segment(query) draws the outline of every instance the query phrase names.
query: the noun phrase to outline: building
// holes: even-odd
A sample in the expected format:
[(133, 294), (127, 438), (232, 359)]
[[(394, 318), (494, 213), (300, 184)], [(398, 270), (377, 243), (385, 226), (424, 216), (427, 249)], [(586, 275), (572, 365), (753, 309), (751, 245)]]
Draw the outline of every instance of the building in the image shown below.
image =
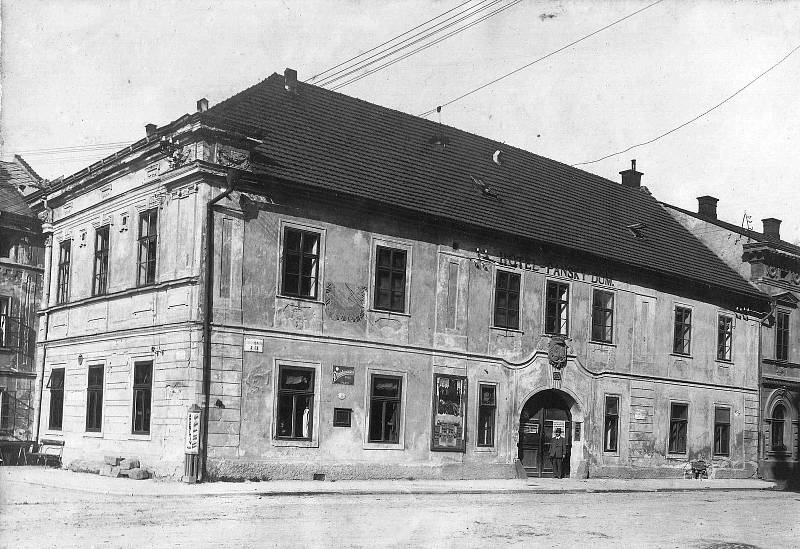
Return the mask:
[(636, 166), (622, 173), (622, 185), (501, 143), (296, 81), (297, 73), (288, 69), (211, 108), (201, 99), (196, 112), (161, 127), (147, 125), (145, 138), (53, 186), (46, 198), (53, 209), (53, 241), (46, 317), (42, 433), (65, 439), (64, 460), (99, 461), (104, 454), (134, 455), (159, 474), (181, 474), (185, 452), (199, 451), (205, 478), (463, 478), (553, 474), (548, 449), (553, 431), (561, 429), (570, 443), (566, 464), (569, 476), (682, 476), (692, 460), (705, 459), (717, 477), (753, 476), (757, 460), (759, 315), (769, 310), (768, 299), (696, 239), (642, 187)]
[(15, 156), (13, 161), (0, 161), (0, 440), (32, 440), (34, 423), (35, 361), (36, 322), (42, 288), (43, 262), (43, 241), (40, 221), (28, 206), (19, 188), (39, 187), (41, 179), (20, 156)]
[(800, 314), (797, 305), (800, 300), (800, 247), (780, 239), (780, 220), (772, 218), (762, 220), (763, 231), (759, 232), (717, 219), (717, 198), (709, 196), (698, 197), (698, 212), (692, 212), (665, 204), (669, 212), (730, 266), (771, 298), (771, 309), (762, 322), (760, 345), (760, 433), (759, 472), (766, 479), (800, 483), (800, 444), (798, 440), (798, 423), (800, 408)]

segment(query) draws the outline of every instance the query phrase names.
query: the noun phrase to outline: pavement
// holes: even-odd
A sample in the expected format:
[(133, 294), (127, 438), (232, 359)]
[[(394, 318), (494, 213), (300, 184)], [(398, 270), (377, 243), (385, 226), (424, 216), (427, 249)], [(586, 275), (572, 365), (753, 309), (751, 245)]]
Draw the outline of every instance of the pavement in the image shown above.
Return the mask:
[(562, 479), (546, 478), (467, 480), (378, 480), (306, 481), (218, 482), (191, 484), (165, 479), (133, 480), (123, 478), (113, 478), (61, 469), (28, 466), (24, 467), (0, 467), (0, 491), (7, 482), (109, 495), (170, 497), (254, 495), (261, 496), (414, 494), (434, 494), (603, 493), (776, 490), (776, 483), (755, 479)]

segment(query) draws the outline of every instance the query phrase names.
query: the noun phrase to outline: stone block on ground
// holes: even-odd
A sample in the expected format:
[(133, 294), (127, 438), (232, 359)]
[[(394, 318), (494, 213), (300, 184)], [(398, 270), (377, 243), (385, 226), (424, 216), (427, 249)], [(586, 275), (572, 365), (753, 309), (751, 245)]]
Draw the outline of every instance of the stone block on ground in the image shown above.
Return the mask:
[(100, 468), (99, 475), (104, 476), (115, 478), (120, 476), (120, 469), (119, 467), (106, 464), (102, 464)]
[(104, 463), (107, 465), (115, 466), (119, 465), (120, 462), (122, 458), (121, 458), (117, 456), (104, 456)]
[(140, 462), (136, 459), (123, 459), (119, 464), (121, 469), (126, 470), (134, 469), (140, 467)]
[(128, 475), (130, 479), (139, 480), (145, 479), (149, 478), (149, 474), (146, 469), (139, 468), (136, 468), (129, 470)]

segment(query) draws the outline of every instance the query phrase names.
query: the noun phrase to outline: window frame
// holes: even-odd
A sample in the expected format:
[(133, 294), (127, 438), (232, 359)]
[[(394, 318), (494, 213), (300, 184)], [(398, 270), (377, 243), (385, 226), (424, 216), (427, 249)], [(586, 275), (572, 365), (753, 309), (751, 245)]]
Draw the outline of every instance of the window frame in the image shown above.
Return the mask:
[[(365, 403), (365, 418), (362, 448), (372, 450), (405, 450), (405, 429), (407, 405), (407, 399), (409, 390), (408, 385), (407, 373), (402, 371), (368, 368), (365, 377), (365, 391), (364, 395)], [(401, 379), (400, 411), (399, 415), (400, 423), (398, 433), (398, 439), (397, 443), (377, 442), (370, 441), (370, 434), (372, 394), (372, 383), (375, 376), (382, 377), (393, 377)]]
[[(90, 433), (102, 433), (103, 429), (104, 407), (105, 367), (104, 363), (98, 364), (90, 364), (87, 369), (85, 432)], [(101, 373), (100, 384), (91, 385), (93, 369), (100, 369)], [(93, 394), (99, 402), (94, 402), (94, 408), (91, 407)], [(92, 411), (96, 412), (99, 416), (92, 418)], [(93, 418), (97, 422), (90, 422)]]
[[(590, 324), (589, 342), (609, 345), (613, 345), (614, 343), (616, 312), (616, 292), (605, 289), (593, 287), (592, 290), (592, 304)], [(605, 324), (595, 324), (595, 312), (598, 310), (610, 313), (611, 322), (608, 328), (610, 332), (608, 339), (595, 339), (595, 326), (605, 328)], [(596, 306), (595, 302), (597, 294), (606, 294), (611, 296), (611, 307), (609, 308)]]
[[(63, 431), (63, 422), (64, 398), (66, 382), (66, 366), (59, 366), (57, 367), (51, 367), (48, 381), (45, 388), (49, 388), (48, 419), (48, 431)], [(54, 425), (54, 393), (59, 393), (60, 409), (58, 413), (58, 425)], [(60, 371), (61, 381), (60, 387), (53, 387), (53, 375), (55, 371)]]
[[(733, 316), (725, 313), (719, 313), (717, 320), (717, 345), (716, 360), (722, 362), (731, 363), (733, 356), (733, 334), (735, 325)], [(722, 331), (723, 319), (728, 322), (729, 330), (725, 332)], [(723, 335), (727, 335), (727, 347), (725, 347), (725, 342), (720, 340)], [(727, 354), (725, 351), (727, 348)]]
[[(782, 400), (778, 400), (772, 404), (768, 420), (770, 427), (770, 441), (768, 453), (784, 455), (791, 453), (791, 428), (792, 424), (789, 404)], [(781, 441), (779, 445), (775, 445), (775, 434), (777, 425), (780, 425)], [(779, 407), (782, 411), (782, 418), (778, 419), (775, 416)], [(790, 428), (787, 430), (787, 422)], [(788, 431), (788, 441), (787, 438), (787, 433)]]
[[(279, 364), (278, 369), (278, 376), (276, 396), (277, 401), (275, 421), (276, 425), (275, 438), (281, 440), (292, 441), (309, 442), (313, 440), (313, 436), (315, 424), (314, 419), (317, 405), (316, 400), (316, 392), (319, 381), (318, 377), (314, 368), (303, 366)], [(309, 416), (310, 423), (308, 436), (284, 435), (279, 434), (278, 425), (280, 422), (280, 402), (282, 396), (288, 396), (292, 398), (293, 411), (291, 415), (292, 425), (294, 427), (295, 407), (298, 397), (310, 397), (311, 405)], [(301, 372), (306, 371), (311, 373), (311, 389), (307, 390), (285, 389), (280, 386), (283, 378), (284, 373), (293, 372)], [(294, 432), (296, 429), (290, 429)]]
[[(689, 403), (680, 401), (670, 401), (669, 420), (669, 425), (667, 441), (667, 451), (668, 455), (683, 456), (688, 454), (688, 447), (689, 433), (688, 429), (690, 416), (689, 415)], [(673, 423), (683, 423), (683, 448), (673, 449)], [(686, 410), (686, 419), (675, 419), (673, 412), (675, 406), (683, 406)]]
[[(619, 454), (620, 425), (620, 419), (621, 397), (619, 394), (604, 394), (603, 435), (603, 453), (610, 454)], [(609, 417), (614, 418), (615, 425), (614, 430), (614, 447), (610, 449), (607, 439)], [(608, 414), (608, 404), (611, 399), (616, 400), (616, 414)]]
[[(509, 269), (495, 268), (494, 278), (491, 319), (493, 328), (502, 330), (521, 331), (522, 295), (523, 290), (522, 279), (522, 273)], [(507, 305), (509, 296), (516, 293), (517, 298), (516, 319), (516, 326), (509, 325), (508, 318), (509, 311), (515, 310), (507, 306), (504, 308), (505, 312), (505, 325), (498, 323), (498, 293), (505, 293)], [(499, 288), (499, 279), (501, 274), (509, 276), (509, 284), (504, 288)], [(512, 290), (510, 282), (514, 276), (518, 279), (518, 291)]]
[[(131, 384), (132, 390), (131, 397), (132, 409), (131, 418), (131, 434), (135, 436), (150, 436), (152, 431), (152, 415), (153, 385), (155, 370), (155, 364), (153, 360), (134, 360), (131, 372)], [(137, 391), (141, 393), (146, 391), (149, 395), (145, 402), (143, 398), (142, 403), (147, 403), (147, 429), (136, 430), (137, 406)], [(136, 383), (136, 366), (145, 364), (150, 364), (150, 370), (149, 383)], [(144, 417), (144, 412), (141, 416)]]
[(70, 293), (71, 273), (72, 240), (68, 238), (59, 242), (59, 256), (57, 266), (56, 289), (56, 304), (63, 304), (69, 302)]
[[(95, 229), (95, 242), (93, 262), (92, 296), (106, 295), (108, 292), (108, 272), (109, 262), (111, 233), (109, 224), (105, 224)], [(105, 236), (105, 248), (98, 248), (98, 239), (104, 232)], [(98, 266), (100, 268), (98, 273)]]
[[(153, 207), (139, 212), (138, 220), (137, 241), (137, 259), (136, 282), (136, 287), (143, 287), (156, 284), (158, 279), (158, 246), (160, 215), (158, 207)], [(146, 235), (142, 235), (142, 222), (146, 216), (148, 219), (148, 231)], [(150, 219), (154, 214), (155, 222), (154, 234), (150, 234), (150, 227), (151, 223)], [(147, 265), (143, 282), (142, 278), (142, 266)], [(142, 250), (146, 248), (146, 256), (144, 260), (142, 258)], [(152, 280), (151, 280), (149, 264), (153, 264), (152, 273)], [(153, 247), (151, 258), (151, 242)]]
[[(692, 332), (693, 312), (692, 308), (684, 305), (676, 304), (673, 309), (673, 337), (672, 354), (688, 357), (692, 356)], [(688, 312), (688, 323), (685, 316), (679, 322), (678, 315), (679, 310), (685, 313)], [(679, 327), (684, 328), (688, 326), (688, 331), (685, 332), (685, 337), (681, 334), (680, 340), (678, 331)], [(683, 342), (684, 347), (678, 348), (678, 341)]]
[[(282, 222), (280, 226), (280, 252), (278, 258), (277, 295), (284, 298), (306, 300), (317, 302), (321, 302), (324, 285), (323, 279), (325, 251), (325, 230), (317, 227), (301, 225), (296, 223)], [(315, 285), (315, 296), (306, 296), (299, 294), (287, 293), (285, 280), (287, 265), (286, 259), (287, 255), (286, 237), (289, 230), (299, 232), (303, 234), (316, 234), (318, 237)], [(301, 241), (300, 256), (300, 262), (301, 271), (298, 275), (298, 292), (300, 288), (300, 283), (302, 279), (302, 243)]]
[[(405, 314), (407, 298), (406, 293), (407, 287), (406, 282), (408, 275), (408, 262), (409, 256), (408, 251), (404, 248), (392, 247), (381, 244), (376, 244), (374, 257), (373, 298), (372, 304), (373, 310), (378, 311)], [(402, 296), (400, 300), (399, 308), (394, 302), (394, 295), (395, 291), (393, 290), (395, 277), (399, 270), (394, 267), (394, 261), (395, 253), (402, 253), (404, 257), (402, 273)], [(380, 306), (378, 302), (380, 296), (379, 287), (379, 278), (381, 273), (388, 270), (389, 277), (389, 307)], [(382, 249), (389, 252), (389, 268), (378, 265), (378, 261)]]
[[(486, 451), (495, 450), (497, 445), (497, 402), (498, 384), (494, 382), (478, 381), (477, 383), (476, 408), (476, 429), (475, 433), (476, 445), (476, 449)], [(492, 422), (491, 425), (491, 443), (485, 443), (481, 441), (481, 415), (484, 409), (490, 409)], [(483, 404), (482, 397), (484, 388), (491, 388), (494, 394), (494, 402), (491, 404)]]
[[(412, 309), (411, 290), (413, 274), (413, 242), (399, 239), (395, 239), (379, 236), (372, 236), (370, 244), (369, 275), (370, 282), (368, 285), (368, 306), (371, 313), (387, 315), (393, 315), (410, 317)], [(403, 312), (375, 308), (376, 296), (376, 285), (375, 283), (377, 275), (376, 271), (378, 247), (388, 248), (405, 251), (406, 255), (406, 265), (405, 288), (404, 293), (405, 299)]]
[[(270, 430), (272, 447), (303, 447), (308, 448), (319, 447), (320, 411), (321, 407), (321, 386), (323, 382), (321, 367), (321, 363), (288, 359), (278, 357), (273, 360), (272, 375), (272, 416)], [(278, 394), (280, 369), (282, 365), (291, 368), (305, 368), (314, 371), (315, 385), (311, 424), (311, 439), (298, 439), (278, 437)]]
[(0, 348), (10, 348), (9, 342), (7, 340), (7, 330), (8, 322), (11, 317), (12, 307), (12, 296), (0, 295)]
[[(571, 284), (562, 280), (552, 279), (545, 279), (543, 315), (543, 333), (546, 335), (558, 335), (569, 336), (571, 321), (570, 323), (571, 291)], [(558, 331), (550, 331), (549, 320), (548, 306), (551, 301), (548, 296), (548, 290), (551, 285), (566, 287), (567, 292), (565, 300), (558, 299), (558, 291), (555, 298), (556, 308), (556, 313), (555, 320), (559, 320), (559, 326)], [(564, 332), (561, 331), (561, 320), (558, 314), (558, 304), (565, 303), (564, 312), (565, 316), (564, 321)]]
[[(731, 453), (730, 436), (731, 426), (732, 422), (731, 417), (731, 407), (727, 405), (723, 405), (715, 404), (714, 408), (712, 456), (715, 457), (729, 457)], [(724, 451), (718, 451), (718, 427), (722, 426), (726, 427), (724, 430), (725, 436), (725, 447)], [(727, 422), (721, 422), (717, 421), (717, 410), (725, 410), (728, 415)]]
[[(790, 312), (782, 309), (778, 309), (775, 314), (775, 361), (788, 362), (789, 354), (790, 328), (791, 316)], [(783, 318), (786, 322), (781, 322)]]

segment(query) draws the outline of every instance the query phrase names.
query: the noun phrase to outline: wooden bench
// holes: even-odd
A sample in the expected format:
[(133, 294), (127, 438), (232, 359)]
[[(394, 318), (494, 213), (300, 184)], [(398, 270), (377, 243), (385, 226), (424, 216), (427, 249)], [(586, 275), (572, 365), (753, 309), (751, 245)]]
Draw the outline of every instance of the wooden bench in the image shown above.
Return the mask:
[(64, 440), (50, 439), (41, 439), (38, 445), (37, 451), (28, 453), (27, 457), (32, 460), (35, 464), (60, 466), (64, 444)]

